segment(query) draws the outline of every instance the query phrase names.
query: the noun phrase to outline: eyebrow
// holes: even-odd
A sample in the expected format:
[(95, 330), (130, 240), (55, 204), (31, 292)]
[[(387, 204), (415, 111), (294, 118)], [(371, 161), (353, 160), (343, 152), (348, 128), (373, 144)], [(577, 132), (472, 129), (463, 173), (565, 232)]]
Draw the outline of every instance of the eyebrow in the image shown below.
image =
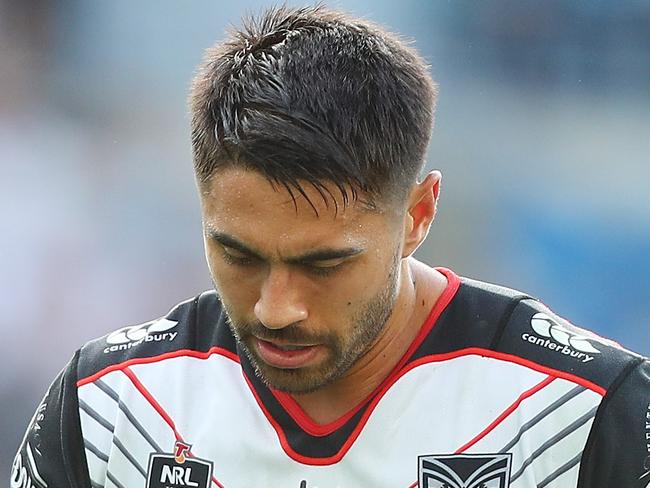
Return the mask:
[[(351, 257), (363, 253), (364, 249), (359, 247), (331, 248), (326, 247), (310, 251), (302, 255), (289, 257), (284, 260), (288, 264), (305, 264), (336, 259), (341, 259)], [(261, 260), (267, 260), (260, 253), (246, 245), (232, 236), (212, 229), (207, 229), (206, 232), (207, 237), (219, 243), (223, 246), (232, 248)]]

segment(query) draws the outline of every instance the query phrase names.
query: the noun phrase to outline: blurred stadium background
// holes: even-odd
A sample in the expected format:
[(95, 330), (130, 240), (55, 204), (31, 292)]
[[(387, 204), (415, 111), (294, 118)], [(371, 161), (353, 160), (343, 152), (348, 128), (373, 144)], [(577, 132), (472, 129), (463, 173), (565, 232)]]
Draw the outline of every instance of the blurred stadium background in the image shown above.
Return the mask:
[[(194, 191), (185, 100), (189, 81), (203, 51), (247, 10), (255, 11), (269, 2), (82, 1), (0, 0), (0, 319), (2, 370), (0, 377), (0, 480), (8, 477), (12, 456), (34, 408), (53, 377), (82, 342), (119, 327), (143, 322), (165, 313), (173, 304), (211, 286), (203, 259), (197, 196)], [(645, 1), (497, 0), (493, 1), (340, 0), (332, 5), (388, 25), (411, 39), (428, 60), (441, 87), (437, 123), (430, 151), (430, 166), (443, 169), (444, 182), (438, 218), (420, 256), (429, 263), (450, 267), (461, 274), (532, 292), (575, 323), (593, 329), (639, 352), (650, 354), (650, 16), (650, 3)]]

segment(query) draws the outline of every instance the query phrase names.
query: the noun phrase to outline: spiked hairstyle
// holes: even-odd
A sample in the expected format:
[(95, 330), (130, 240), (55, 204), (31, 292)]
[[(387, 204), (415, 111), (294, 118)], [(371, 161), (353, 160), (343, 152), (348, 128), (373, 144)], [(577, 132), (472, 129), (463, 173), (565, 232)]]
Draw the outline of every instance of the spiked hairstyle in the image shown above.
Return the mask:
[(320, 6), (302, 8), (277, 7), (245, 20), (243, 29), (231, 31), (227, 39), (208, 49), (191, 87), (192, 141), (195, 172), (200, 188), (222, 168), (236, 166), (258, 171), (273, 184), (284, 186), (292, 196), (304, 193), (305, 185), (313, 185), (327, 202), (327, 181), (340, 190), (344, 204), (360, 196), (372, 206), (377, 202), (402, 198), (415, 182), (424, 164), (431, 133), (437, 89), (420, 55), (396, 36), (376, 25)]

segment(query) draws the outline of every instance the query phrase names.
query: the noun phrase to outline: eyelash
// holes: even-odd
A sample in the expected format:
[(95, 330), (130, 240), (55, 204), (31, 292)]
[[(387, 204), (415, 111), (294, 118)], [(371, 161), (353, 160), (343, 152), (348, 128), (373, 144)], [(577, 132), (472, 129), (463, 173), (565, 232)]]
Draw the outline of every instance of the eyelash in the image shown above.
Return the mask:
[(253, 264), (255, 258), (247, 257), (238, 257), (231, 254), (222, 249), (222, 255), (224, 259), (228, 264), (239, 265), (249, 265)]
[[(331, 275), (338, 271), (345, 263), (340, 263), (336, 265), (327, 267), (320, 267), (307, 264), (300, 265), (306, 270), (312, 274), (319, 277), (326, 277)], [(255, 264), (256, 258), (252, 257), (241, 257), (235, 256), (222, 249), (222, 255), (225, 262), (231, 265), (248, 266)]]
[(343, 263), (328, 267), (321, 267), (306, 265), (303, 267), (308, 270), (308, 271), (316, 276), (321, 277), (326, 277), (331, 275), (338, 271)]

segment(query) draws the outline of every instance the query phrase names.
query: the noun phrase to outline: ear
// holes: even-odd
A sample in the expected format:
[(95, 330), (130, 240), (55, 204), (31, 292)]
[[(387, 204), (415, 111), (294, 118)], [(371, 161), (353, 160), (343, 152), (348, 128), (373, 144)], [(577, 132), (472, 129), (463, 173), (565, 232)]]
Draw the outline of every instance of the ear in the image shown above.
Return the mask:
[(439, 197), (442, 174), (438, 171), (431, 171), (422, 182), (416, 184), (413, 188), (409, 196), (407, 212), (404, 219), (404, 237), (402, 249), (402, 258), (407, 257), (414, 253), (427, 236), (431, 224), (435, 218), (437, 203)]

